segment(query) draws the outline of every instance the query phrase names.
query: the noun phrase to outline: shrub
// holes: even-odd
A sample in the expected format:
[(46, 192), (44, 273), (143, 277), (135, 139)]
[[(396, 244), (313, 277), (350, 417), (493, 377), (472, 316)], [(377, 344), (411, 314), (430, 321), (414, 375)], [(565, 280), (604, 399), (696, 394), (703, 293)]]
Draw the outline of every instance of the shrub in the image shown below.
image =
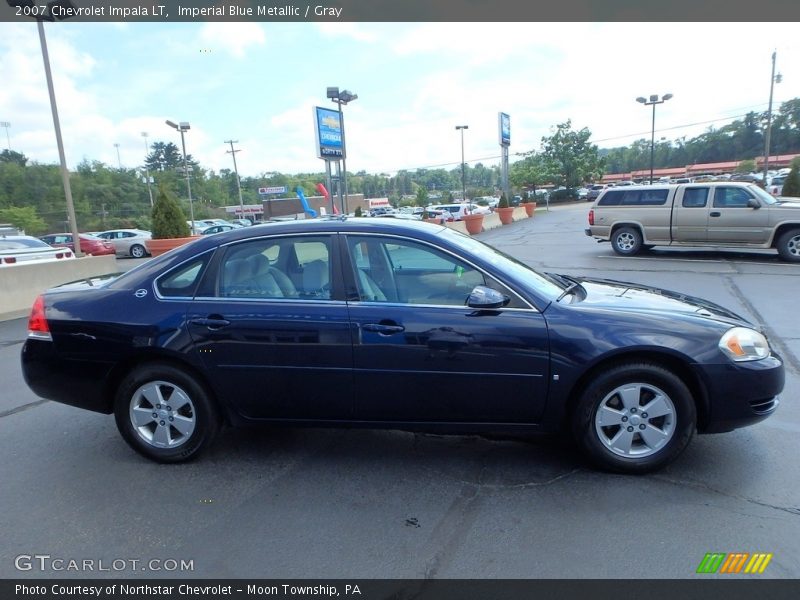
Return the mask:
[(800, 197), (800, 168), (798, 164), (793, 164), (791, 170), (784, 181), (781, 196), (796, 197)]
[(509, 206), (509, 202), (504, 192), (500, 197), (499, 202), (498, 200), (497, 208), (508, 208)]
[(354, 214), (355, 217), (362, 217), (363, 215), (362, 208), (361, 206), (357, 206), (355, 209)]
[(153, 239), (165, 239), (187, 237), (190, 235), (190, 230), (185, 217), (177, 200), (165, 187), (160, 185), (157, 194), (152, 211), (152, 235)]

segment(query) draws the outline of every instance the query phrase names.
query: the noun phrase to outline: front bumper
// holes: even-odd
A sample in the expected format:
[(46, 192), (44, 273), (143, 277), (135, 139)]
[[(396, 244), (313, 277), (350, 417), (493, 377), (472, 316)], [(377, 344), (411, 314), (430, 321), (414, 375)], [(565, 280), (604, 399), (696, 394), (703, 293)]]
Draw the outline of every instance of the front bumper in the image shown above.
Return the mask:
[(708, 412), (706, 423), (700, 429), (700, 433), (714, 433), (725, 432), (754, 424), (767, 418), (775, 412), (780, 404), (779, 395), (783, 389), (785, 381), (785, 375), (783, 363), (779, 356), (773, 354), (764, 360), (740, 363), (701, 365), (695, 365), (700, 377), (704, 380), (708, 394)]

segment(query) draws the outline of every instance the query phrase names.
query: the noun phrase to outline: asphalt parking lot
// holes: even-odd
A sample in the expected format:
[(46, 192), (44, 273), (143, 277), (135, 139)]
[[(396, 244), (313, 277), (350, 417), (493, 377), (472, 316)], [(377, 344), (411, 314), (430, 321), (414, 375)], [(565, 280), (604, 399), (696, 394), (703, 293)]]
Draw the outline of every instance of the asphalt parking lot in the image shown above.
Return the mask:
[[(800, 411), (797, 400), (800, 390), (800, 265), (781, 263), (774, 253), (656, 250), (635, 258), (617, 258), (609, 246), (584, 236), (587, 202), (538, 212), (535, 218), (481, 234), (480, 238), (542, 270), (634, 281), (706, 297), (763, 324), (786, 364), (787, 382), (778, 413), (761, 424), (730, 433), (698, 437), (675, 463), (657, 474), (634, 478), (591, 471), (570, 444), (551, 436), (523, 440), (363, 430), (267, 429), (225, 431), (210, 452), (192, 464), (169, 466), (153, 464), (133, 453), (119, 437), (112, 418), (37, 399), (22, 381), (18, 357), (25, 334), (25, 319), (0, 323), (0, 527), (0, 577), (71, 577), (456, 578), (692, 578), (706, 552), (770, 552), (774, 557), (762, 577), (800, 578)], [(45, 554), (67, 560), (192, 560), (193, 571), (141, 570), (142, 562), (117, 572), (18, 571), (14, 561), (20, 554)], [(119, 260), (125, 270), (139, 261)]]

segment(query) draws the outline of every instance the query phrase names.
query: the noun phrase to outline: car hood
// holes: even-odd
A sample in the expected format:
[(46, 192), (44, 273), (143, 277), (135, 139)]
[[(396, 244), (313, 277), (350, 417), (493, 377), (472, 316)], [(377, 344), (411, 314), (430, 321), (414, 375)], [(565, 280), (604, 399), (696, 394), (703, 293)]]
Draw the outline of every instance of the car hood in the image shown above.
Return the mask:
[(776, 197), (777, 203), (771, 207), (773, 208), (788, 209), (800, 209), (800, 198), (792, 197), (781, 197)]
[(714, 319), (732, 325), (741, 325), (752, 327), (754, 325), (735, 313), (713, 302), (684, 294), (658, 288), (620, 281), (588, 278), (573, 278), (579, 281), (586, 291), (586, 297), (581, 300), (580, 305), (618, 310), (665, 313), (676, 313)]

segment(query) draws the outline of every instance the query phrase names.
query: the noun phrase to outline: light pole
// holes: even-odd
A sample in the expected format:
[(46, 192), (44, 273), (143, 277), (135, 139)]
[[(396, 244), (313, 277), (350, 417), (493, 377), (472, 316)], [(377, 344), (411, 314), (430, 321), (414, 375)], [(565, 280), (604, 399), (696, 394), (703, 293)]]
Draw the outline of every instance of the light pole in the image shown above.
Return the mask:
[(153, 198), (150, 179), (149, 171), (149, 167), (147, 165), (147, 157), (149, 153), (149, 145), (147, 140), (148, 136), (148, 132), (141, 132), (141, 136), (144, 138), (146, 154), (145, 157), (145, 164), (146, 180), (147, 186), (151, 207), (152, 208), (154, 203)]
[(774, 51), (771, 58), (772, 62), (771, 81), (767, 120), (767, 128), (765, 138), (764, 163), (763, 170), (763, 186), (766, 190), (767, 182), (768, 166), (770, 150), (771, 124), (773, 94), (774, 84), (782, 82), (782, 78), (781, 74), (775, 75), (776, 56), (776, 52)]
[(118, 166), (119, 170), (122, 170), (121, 163), (120, 153), (119, 149), (120, 145), (119, 143), (114, 143), (113, 146), (115, 147), (118, 159)]
[(1, 127), (5, 128), (7, 137), (8, 147), (9, 152), (11, 152), (11, 146), (10, 142), (9, 129), (11, 125), (11, 123), (9, 122), (3, 121), (1, 122), (0, 123), (0, 127)]
[(184, 132), (190, 130), (190, 124), (187, 122), (181, 122), (177, 124), (169, 120), (165, 120), (166, 124), (180, 132), (182, 145), (184, 168), (186, 178), (187, 190), (190, 208), (191, 234), (195, 236), (195, 226), (193, 208), (193, 202), (191, 194), (190, 176), (188, 167), (185, 143)]
[(653, 109), (652, 114), (651, 149), (650, 172), (650, 184), (652, 185), (653, 181), (654, 161), (654, 143), (655, 121), (655, 106), (665, 102), (673, 97), (673, 95), (668, 93), (664, 95), (659, 99), (659, 95), (650, 95), (649, 100), (639, 96), (636, 101), (645, 105), (648, 106), (652, 105)]
[(465, 169), (464, 142), (464, 130), (469, 129), (468, 125), (460, 125), (455, 127), (456, 130), (461, 130), (461, 151), (462, 159), (461, 163), (462, 177), (462, 202), (466, 203)]
[(347, 198), (348, 194), (346, 170), (346, 153), (345, 130), (342, 109), (342, 105), (358, 99), (358, 95), (346, 90), (341, 90), (337, 87), (327, 87), (326, 94), (328, 98), (337, 103), (339, 115), (342, 141), (342, 171), (341, 175), (343, 194), (343, 214), (348, 214), (347, 203)]
[(230, 144), (231, 150), (225, 152), (232, 154), (233, 159), (236, 178), (238, 194), (239, 198), (240, 206), (240, 219), (244, 219), (244, 213), (242, 193), (235, 154), (242, 150), (234, 149), (233, 143), (238, 143), (238, 140), (229, 140), (224, 143)]

